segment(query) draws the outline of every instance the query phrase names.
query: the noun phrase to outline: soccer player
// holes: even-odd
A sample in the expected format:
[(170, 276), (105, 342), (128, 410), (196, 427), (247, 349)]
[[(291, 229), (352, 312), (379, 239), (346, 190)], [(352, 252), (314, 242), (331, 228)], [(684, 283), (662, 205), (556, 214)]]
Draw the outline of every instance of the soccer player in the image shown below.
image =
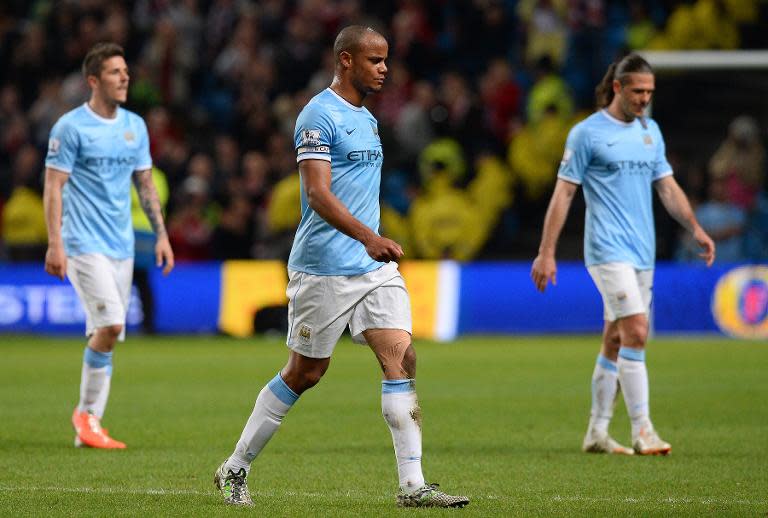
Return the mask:
[[(640, 56), (631, 54), (611, 65), (596, 91), (599, 110), (572, 128), (568, 137), (555, 188), (546, 214), (539, 252), (532, 265), (531, 277), (538, 290), (543, 292), (550, 281), (556, 285), (556, 245), (574, 195), (579, 185), (583, 187), (586, 204), (584, 251), (586, 266), (602, 297), (605, 323), (601, 348), (593, 374), (591, 415), (583, 446), (584, 451), (616, 454), (667, 455), (672, 447), (658, 436), (650, 419), (648, 378), (645, 362), (645, 355), (655, 256), (655, 239), (651, 185), (655, 188), (665, 208), (693, 237), (702, 250), (700, 255), (709, 267), (715, 258), (715, 245), (696, 219), (687, 198), (673, 177), (672, 169), (665, 156), (665, 145), (658, 124), (644, 115), (654, 91), (654, 74), (649, 64)], [(631, 421), (632, 449), (622, 446), (610, 437), (608, 429), (619, 384), (622, 391)]]
[(164, 265), (163, 273), (168, 274), (174, 266), (174, 259), (165, 228), (156, 190), (152, 182), (148, 135), (145, 123), (139, 116), (118, 106), (126, 101), (129, 77), (122, 47), (112, 43), (98, 43), (88, 52), (83, 63), (83, 73), (91, 90), (91, 97), (86, 103), (62, 116), (52, 128), (46, 160), (44, 204), (48, 233), (48, 246), (45, 262), (45, 272), (61, 279), (69, 278), (85, 309), (87, 342), (82, 369), (79, 402), (72, 415), (76, 446), (111, 449), (125, 449), (125, 444), (110, 437), (100, 424), (106, 405), (111, 383), (113, 350), (117, 341), (124, 339), (126, 315), (131, 291), (134, 248), (134, 238), (131, 216), (131, 179), (136, 186), (142, 206), (157, 236), (155, 251), (157, 266)]
[(301, 182), (302, 216), (288, 262), (289, 333), (286, 341), (290, 350), (287, 364), (259, 393), (253, 411), (231, 456), (216, 471), (214, 480), (228, 504), (253, 505), (246, 481), (252, 463), (279, 427), (282, 420), (303, 392), (317, 384), (328, 368), (332, 351), (347, 325), (355, 342), (368, 345), (376, 356), (383, 372), (381, 405), (383, 416), (392, 434), (400, 483), (397, 505), (404, 507), (463, 507), (470, 501), (466, 497), (448, 495), (425, 481), (421, 467), (421, 414), (415, 391), (416, 356), (411, 341), (411, 313), (409, 296), (395, 261), (404, 254), (399, 244), (378, 234), (380, 177), (383, 158), (376, 120), (362, 104), (367, 94), (381, 91), (387, 72), (388, 43), (380, 34), (364, 26), (348, 26), (339, 33), (334, 43), (335, 75), (330, 87), (313, 97), (298, 116), (294, 135)]

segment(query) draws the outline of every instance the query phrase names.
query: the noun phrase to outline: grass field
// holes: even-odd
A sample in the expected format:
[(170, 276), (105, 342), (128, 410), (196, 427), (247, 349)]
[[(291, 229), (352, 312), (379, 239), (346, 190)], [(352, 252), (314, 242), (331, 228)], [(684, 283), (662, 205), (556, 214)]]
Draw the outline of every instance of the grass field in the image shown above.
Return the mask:
[[(627, 458), (582, 454), (579, 449), (589, 410), (589, 383), (597, 348), (597, 337), (524, 338), (504, 337), (464, 339), (451, 344), (416, 343), (419, 360), (418, 390), (424, 417), (424, 468), (427, 479), (473, 499), (463, 510), (399, 510), (393, 507), (397, 481), (390, 435), (381, 415), (378, 365), (368, 349), (342, 342), (321, 385), (303, 395), (253, 468), (249, 482), (257, 509), (226, 508), (211, 483), (214, 470), (233, 448), (260, 388), (281, 368), (288, 354), (280, 339), (237, 340), (211, 337), (132, 338), (117, 349), (111, 399), (104, 422), (114, 437), (128, 443), (127, 451), (75, 450), (69, 418), (77, 397), (83, 341), (4, 336), (0, 345), (0, 516), (156, 516), (161, 515), (358, 516), (427, 515), (496, 516), (537, 515), (562, 516), (694, 516), (715, 514), (765, 516), (768, 511), (768, 345), (717, 339), (654, 339), (649, 350), (652, 416), (662, 436), (674, 446), (670, 457)], [(628, 443), (629, 424), (622, 404), (611, 427), (615, 438)]]

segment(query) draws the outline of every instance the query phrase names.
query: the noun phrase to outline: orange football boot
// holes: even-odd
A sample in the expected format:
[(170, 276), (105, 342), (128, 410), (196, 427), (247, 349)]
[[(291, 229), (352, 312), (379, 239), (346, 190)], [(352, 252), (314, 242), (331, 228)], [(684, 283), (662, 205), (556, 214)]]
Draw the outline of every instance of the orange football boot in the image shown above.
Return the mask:
[(77, 408), (73, 411), (72, 422), (78, 438), (82, 446), (105, 449), (126, 449), (125, 443), (113, 439), (107, 434), (106, 430), (101, 427), (99, 418), (93, 414), (85, 411), (80, 412)]

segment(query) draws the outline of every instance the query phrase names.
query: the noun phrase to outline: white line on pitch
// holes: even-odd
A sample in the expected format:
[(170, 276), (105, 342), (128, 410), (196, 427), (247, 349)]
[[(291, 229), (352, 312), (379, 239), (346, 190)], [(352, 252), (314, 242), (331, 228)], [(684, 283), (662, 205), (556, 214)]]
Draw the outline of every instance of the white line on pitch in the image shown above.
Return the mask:
[[(508, 496), (490, 495), (474, 496), (480, 500), (507, 501), (515, 501), (531, 498), (554, 502), (593, 502), (639, 504), (704, 504), (763, 506), (768, 505), (768, 501), (762, 500), (732, 499), (711, 497), (668, 497), (651, 499), (640, 497), (591, 497), (575, 495), (559, 495), (549, 496), (521, 495), (517, 498)], [(202, 491), (191, 489), (129, 489), (105, 487), (86, 487), (74, 488), (50, 486), (45, 487), (23, 486), (0, 486), (0, 492), (23, 492), (27, 491), (40, 492), (115, 494), (157, 495), (211, 495), (216, 494), (215, 490), (207, 491)], [(362, 491), (329, 492), (263, 491), (258, 490), (253, 492), (253, 496), (272, 497), (340, 497), (373, 499), (382, 500), (391, 500), (391, 496), (374, 496)]]

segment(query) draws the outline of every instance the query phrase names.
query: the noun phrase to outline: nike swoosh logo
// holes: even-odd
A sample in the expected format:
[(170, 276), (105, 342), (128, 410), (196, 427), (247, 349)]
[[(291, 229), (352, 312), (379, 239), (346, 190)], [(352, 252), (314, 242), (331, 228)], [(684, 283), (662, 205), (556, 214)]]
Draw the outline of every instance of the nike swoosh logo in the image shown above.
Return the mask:
[(617, 141), (609, 142), (608, 142), (605, 144), (609, 147), (611, 147), (619, 142), (618, 139)]
[(355, 128), (351, 130), (345, 130), (347, 134), (347, 135), (351, 135), (357, 128)]

